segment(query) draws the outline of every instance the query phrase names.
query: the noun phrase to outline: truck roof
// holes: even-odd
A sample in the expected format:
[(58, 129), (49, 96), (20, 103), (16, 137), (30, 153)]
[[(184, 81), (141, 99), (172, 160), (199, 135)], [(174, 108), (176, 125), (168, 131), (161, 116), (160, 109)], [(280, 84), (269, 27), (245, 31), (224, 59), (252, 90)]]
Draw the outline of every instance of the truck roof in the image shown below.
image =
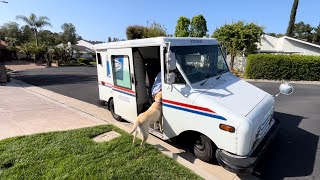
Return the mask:
[(103, 43), (94, 45), (93, 48), (98, 51), (100, 50), (118, 48), (140, 47), (149, 46), (156, 46), (165, 45), (165, 43), (170, 42), (172, 47), (173, 46), (180, 46), (201, 45), (214, 45), (218, 44), (217, 40), (213, 38), (204, 38), (184, 37), (158, 37), (154, 38), (151, 38), (139, 39), (123, 41), (113, 42)]

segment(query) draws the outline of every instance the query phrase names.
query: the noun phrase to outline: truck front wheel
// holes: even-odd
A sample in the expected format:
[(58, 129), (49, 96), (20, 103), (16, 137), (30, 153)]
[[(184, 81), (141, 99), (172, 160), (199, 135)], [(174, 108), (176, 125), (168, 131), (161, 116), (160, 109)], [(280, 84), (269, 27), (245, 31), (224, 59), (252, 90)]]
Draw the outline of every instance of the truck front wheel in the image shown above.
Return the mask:
[(97, 100), (98, 105), (102, 106), (106, 106), (106, 101), (102, 100)]
[(120, 117), (122, 116), (117, 115), (114, 110), (114, 103), (112, 98), (109, 102), (109, 109), (111, 113), (111, 114), (115, 120), (116, 118), (117, 121), (121, 121), (120, 122), (124, 120)]
[(196, 137), (195, 142), (193, 147), (194, 155), (199, 159), (205, 162), (208, 162), (213, 159), (216, 149), (216, 148), (214, 144), (207, 136), (200, 134), (200, 135)]

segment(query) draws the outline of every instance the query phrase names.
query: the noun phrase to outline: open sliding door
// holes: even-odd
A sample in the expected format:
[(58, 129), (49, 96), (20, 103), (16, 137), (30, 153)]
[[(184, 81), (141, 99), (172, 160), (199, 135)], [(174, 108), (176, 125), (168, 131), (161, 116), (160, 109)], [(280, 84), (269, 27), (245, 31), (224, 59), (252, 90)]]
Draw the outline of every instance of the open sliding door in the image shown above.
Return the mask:
[(109, 59), (111, 60), (112, 71), (113, 81), (113, 87), (112, 85), (114, 104), (114, 109), (115, 113), (119, 115), (124, 119), (128, 121), (133, 122), (137, 116), (137, 110), (136, 97), (134, 77), (133, 59), (132, 52), (132, 48), (123, 48), (121, 49), (109, 49), (108, 52)]

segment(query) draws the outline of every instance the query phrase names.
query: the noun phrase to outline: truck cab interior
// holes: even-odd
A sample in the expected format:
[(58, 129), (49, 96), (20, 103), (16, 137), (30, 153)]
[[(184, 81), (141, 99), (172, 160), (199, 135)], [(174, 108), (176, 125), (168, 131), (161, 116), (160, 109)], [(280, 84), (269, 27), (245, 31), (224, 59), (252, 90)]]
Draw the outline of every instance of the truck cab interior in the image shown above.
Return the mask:
[(137, 101), (137, 114), (139, 114), (147, 110), (153, 102), (151, 89), (154, 83), (156, 77), (159, 72), (161, 72), (160, 46), (154, 46), (150, 47), (138, 47), (132, 48), (133, 55), (134, 61), (133, 59), (134, 64), (135, 80), (136, 95)]

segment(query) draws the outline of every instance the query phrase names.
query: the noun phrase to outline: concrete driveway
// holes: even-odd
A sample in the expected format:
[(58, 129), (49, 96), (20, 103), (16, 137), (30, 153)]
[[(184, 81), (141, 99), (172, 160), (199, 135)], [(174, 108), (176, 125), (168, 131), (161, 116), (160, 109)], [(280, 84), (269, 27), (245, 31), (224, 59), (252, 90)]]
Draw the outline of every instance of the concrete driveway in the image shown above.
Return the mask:
[[(275, 116), (281, 120), (280, 124), (281, 128), (279, 134), (269, 150), (258, 166), (254, 175), (262, 179), (318, 179), (320, 176), (320, 145), (319, 141), (320, 129), (320, 85), (294, 84), (295, 90), (294, 94), (287, 96), (279, 96), (276, 100), (276, 111)], [(39, 87), (94, 104), (98, 98), (98, 87), (95, 67), (65, 67), (61, 68), (51, 68), (22, 71), (16, 75), (16, 78)], [(251, 83), (254, 85), (272, 94), (277, 94), (279, 83)]]
[(30, 91), (25, 90), (13, 82), (11, 82), (4, 85), (0, 84), (0, 140), (10, 137), (21, 135), (28, 135), (36, 133), (40, 133), (54, 131), (61, 131), (92, 126), (106, 124), (108, 122), (92, 117), (87, 114), (69, 107), (45, 97), (39, 95)]

